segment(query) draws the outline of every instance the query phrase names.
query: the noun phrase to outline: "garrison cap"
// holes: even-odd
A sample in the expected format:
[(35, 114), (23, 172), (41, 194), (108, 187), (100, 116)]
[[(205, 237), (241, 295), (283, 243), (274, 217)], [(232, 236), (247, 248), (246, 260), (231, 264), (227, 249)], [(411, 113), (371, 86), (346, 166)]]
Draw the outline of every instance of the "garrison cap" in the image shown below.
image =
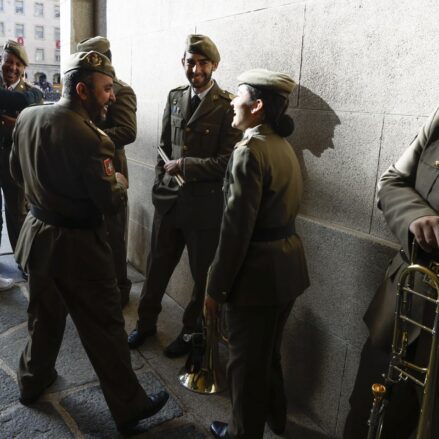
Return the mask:
[(24, 47), (17, 42), (16, 42), (12, 40), (9, 40), (5, 43), (3, 51), (11, 53), (18, 57), (23, 63), (26, 66), (28, 66), (29, 62), (28, 56)]
[(291, 77), (283, 73), (276, 72), (260, 68), (249, 70), (241, 74), (238, 78), (239, 84), (247, 84), (260, 89), (268, 89), (287, 98), (294, 88), (295, 88), (296, 84)]
[(114, 69), (109, 59), (104, 55), (98, 52), (94, 51), (90, 51), (88, 52), (77, 52), (71, 55), (70, 56), (67, 61), (63, 73), (64, 74), (74, 70), (84, 70), (94, 72), (98, 72), (107, 75), (114, 79), (115, 75)]
[(104, 54), (110, 50), (110, 43), (108, 39), (104, 37), (100, 36), (96, 36), (94, 37), (88, 38), (81, 41), (77, 44), (77, 48), (78, 52), (96, 51)]
[(218, 50), (216, 46), (212, 40), (207, 36), (199, 34), (191, 34), (187, 36), (186, 42), (185, 51), (194, 54), (200, 54), (206, 56), (211, 62), (218, 63), (220, 60), (220, 55)]

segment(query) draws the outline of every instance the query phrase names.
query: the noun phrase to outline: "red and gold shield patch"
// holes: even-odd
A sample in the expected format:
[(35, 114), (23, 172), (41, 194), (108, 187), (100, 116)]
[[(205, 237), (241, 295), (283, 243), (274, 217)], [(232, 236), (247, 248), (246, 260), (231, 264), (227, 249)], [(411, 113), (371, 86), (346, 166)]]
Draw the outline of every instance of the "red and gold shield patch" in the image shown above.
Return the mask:
[(115, 172), (112, 160), (113, 159), (109, 158), (103, 161), (105, 173), (107, 176), (111, 176), (114, 175)]

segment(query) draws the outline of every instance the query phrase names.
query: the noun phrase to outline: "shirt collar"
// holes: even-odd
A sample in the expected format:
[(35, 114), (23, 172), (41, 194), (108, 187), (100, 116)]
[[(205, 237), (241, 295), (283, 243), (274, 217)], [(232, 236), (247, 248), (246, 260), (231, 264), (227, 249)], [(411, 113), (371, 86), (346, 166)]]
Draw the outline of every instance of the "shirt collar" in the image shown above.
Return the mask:
[(191, 98), (195, 95), (197, 94), (201, 101), (206, 95), (207, 95), (214, 85), (215, 83), (214, 79), (213, 81), (212, 79), (211, 84), (207, 89), (200, 93), (196, 93), (192, 87), (191, 88)]
[(21, 80), (21, 78), (13, 84), (9, 86), (7, 86), (5, 85), (8, 90), (12, 91), (17, 87)]

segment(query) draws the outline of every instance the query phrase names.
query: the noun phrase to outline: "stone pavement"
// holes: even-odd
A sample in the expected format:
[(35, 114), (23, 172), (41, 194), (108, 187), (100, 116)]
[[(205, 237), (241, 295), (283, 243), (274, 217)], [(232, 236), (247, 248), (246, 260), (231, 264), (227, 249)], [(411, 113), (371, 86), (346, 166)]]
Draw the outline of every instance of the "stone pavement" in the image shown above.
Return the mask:
[[(18, 438), (22, 439), (105, 438), (121, 437), (116, 430), (100, 390), (97, 379), (79, 340), (76, 330), (69, 319), (56, 367), (60, 376), (33, 407), (24, 407), (18, 401), (19, 396), (15, 374), (19, 356), (27, 338), (26, 311), (28, 296), (27, 283), (22, 279), (7, 245), (3, 244), (2, 251), (7, 253), (0, 254), (0, 275), (17, 279), (17, 286), (10, 291), (0, 292), (0, 439)], [(171, 398), (163, 410), (151, 418), (140, 423), (135, 437), (157, 439), (196, 439), (211, 438), (207, 428), (212, 420), (227, 420), (229, 409), (228, 393), (215, 396), (198, 395), (181, 387), (177, 379), (178, 372), (184, 363), (184, 359), (168, 359), (162, 355), (162, 349), (179, 333), (182, 310), (171, 298), (165, 296), (162, 315), (159, 320), (157, 336), (150, 339), (138, 350), (132, 352), (132, 364), (146, 392), (155, 392), (164, 387), (169, 391)], [(328, 439), (326, 435), (319, 433), (311, 422), (302, 417), (298, 422), (290, 421), (284, 438), (309, 439)], [(137, 305), (143, 280), (142, 276), (130, 267), (130, 274), (133, 284), (131, 301), (124, 311), (128, 333), (135, 325)], [(267, 431), (263, 439), (271, 439), (277, 437)]]

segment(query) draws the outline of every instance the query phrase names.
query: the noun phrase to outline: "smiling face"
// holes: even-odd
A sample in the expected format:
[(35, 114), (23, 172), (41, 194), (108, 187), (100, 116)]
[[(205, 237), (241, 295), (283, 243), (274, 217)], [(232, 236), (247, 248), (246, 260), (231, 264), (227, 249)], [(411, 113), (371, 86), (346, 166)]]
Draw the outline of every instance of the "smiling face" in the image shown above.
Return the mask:
[(186, 52), (182, 62), (186, 77), (191, 85), (198, 93), (202, 92), (208, 88), (211, 82), (212, 75), (219, 64), (211, 61), (203, 55), (199, 54), (194, 54)]
[(116, 100), (113, 89), (113, 81), (111, 77), (101, 73), (96, 72), (92, 75), (90, 84), (80, 83), (84, 85), (84, 90), (83, 97), (81, 97), (83, 104), (93, 121), (105, 120), (106, 118), (109, 106)]
[(8, 87), (12, 85), (18, 81), (24, 74), (25, 66), (23, 62), (17, 56), (10, 52), (5, 51), (3, 54), (2, 64), (1, 64), (3, 80), (4, 80), (6, 86)]
[(241, 84), (238, 88), (237, 95), (231, 102), (234, 112), (234, 116), (232, 122), (232, 127), (236, 128), (244, 132), (248, 128), (258, 125), (261, 121), (261, 116), (262, 104), (260, 99), (252, 100), (248, 87), (244, 84)]

